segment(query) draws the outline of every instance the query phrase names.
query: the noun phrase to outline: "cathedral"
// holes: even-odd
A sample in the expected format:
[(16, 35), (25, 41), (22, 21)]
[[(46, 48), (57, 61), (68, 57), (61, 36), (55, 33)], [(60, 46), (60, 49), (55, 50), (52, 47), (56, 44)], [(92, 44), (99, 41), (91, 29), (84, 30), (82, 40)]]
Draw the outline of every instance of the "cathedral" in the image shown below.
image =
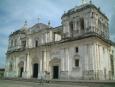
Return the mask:
[(5, 72), (4, 76), (7, 78), (19, 78), (30, 79), (34, 78), (39, 79), (47, 79), (52, 80), (50, 79), (72, 80), (111, 80), (115, 79), (115, 43), (114, 43), (110, 40), (109, 31), (109, 25), (108, 21), (109, 21), (108, 17), (97, 7), (91, 2), (87, 3), (85, 3), (79, 6), (76, 6), (73, 8), (64, 13), (61, 18), (62, 21), (60, 26), (54, 27), (50, 26), (50, 21), (48, 24), (38, 23), (30, 27), (27, 27), (27, 22), (25, 22), (24, 26), (10, 34), (9, 36), (9, 40), (8, 49), (6, 55), (6, 61)]

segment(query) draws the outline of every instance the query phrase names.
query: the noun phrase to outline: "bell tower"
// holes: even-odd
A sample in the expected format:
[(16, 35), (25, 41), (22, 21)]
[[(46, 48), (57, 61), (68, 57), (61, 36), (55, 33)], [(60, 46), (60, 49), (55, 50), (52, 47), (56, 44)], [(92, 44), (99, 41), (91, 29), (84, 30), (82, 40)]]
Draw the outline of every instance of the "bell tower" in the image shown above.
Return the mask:
[(105, 39), (109, 39), (109, 35), (108, 20), (107, 16), (103, 13), (102, 14), (101, 10), (94, 5), (91, 0), (82, 0), (82, 5), (78, 6), (76, 6), (73, 8), (69, 10), (65, 13), (64, 14), (62, 17), (63, 33), (63, 38), (72, 38), (76, 37), (74, 38), (81, 36), (90, 35), (88, 34), (92, 35), (94, 34), (99, 36)]

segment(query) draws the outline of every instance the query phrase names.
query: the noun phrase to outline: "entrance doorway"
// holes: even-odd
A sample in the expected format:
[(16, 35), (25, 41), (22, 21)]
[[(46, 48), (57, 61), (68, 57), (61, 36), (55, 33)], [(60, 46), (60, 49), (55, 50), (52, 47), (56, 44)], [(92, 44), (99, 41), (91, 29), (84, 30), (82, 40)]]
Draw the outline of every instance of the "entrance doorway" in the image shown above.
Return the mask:
[(18, 65), (19, 69), (19, 77), (22, 77), (22, 75), (24, 71), (24, 61), (20, 61)]
[(22, 77), (23, 69), (23, 67), (21, 67), (20, 70), (20, 77)]
[(38, 76), (38, 64), (36, 63), (34, 64), (33, 65), (33, 78), (37, 78)]
[(59, 66), (53, 66), (53, 79), (58, 79), (59, 77)]

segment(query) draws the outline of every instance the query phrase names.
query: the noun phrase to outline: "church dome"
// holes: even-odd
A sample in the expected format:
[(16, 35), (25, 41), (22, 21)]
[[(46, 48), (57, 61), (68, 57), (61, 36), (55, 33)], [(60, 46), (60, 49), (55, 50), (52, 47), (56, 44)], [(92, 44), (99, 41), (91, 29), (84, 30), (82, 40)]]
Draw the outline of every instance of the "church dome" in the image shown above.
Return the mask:
[(49, 26), (45, 24), (41, 23), (38, 23), (36, 24), (30, 28), (32, 32), (38, 32), (44, 29), (50, 28), (49, 27)]

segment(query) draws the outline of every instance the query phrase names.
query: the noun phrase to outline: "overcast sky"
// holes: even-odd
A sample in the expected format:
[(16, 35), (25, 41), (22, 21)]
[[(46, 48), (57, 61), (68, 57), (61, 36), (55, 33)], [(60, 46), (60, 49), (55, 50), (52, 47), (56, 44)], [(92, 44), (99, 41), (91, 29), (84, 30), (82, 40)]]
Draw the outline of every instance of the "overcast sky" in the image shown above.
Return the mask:
[[(61, 17), (64, 12), (72, 8), (81, 4), (81, 0), (0, 0), (0, 67), (4, 67), (5, 61), (5, 54), (7, 50), (8, 42), (8, 37), (10, 33), (16, 30), (21, 28), (23, 25), (25, 20), (29, 21), (28, 22), (28, 26), (31, 26), (37, 23), (38, 21), (38, 19), (36, 18), (40, 17), (40, 22), (47, 24), (47, 23), (50, 19), (51, 23), (51, 25), (55, 27), (60, 25), (61, 23)], [(92, 0), (92, 1), (96, 6), (101, 8), (102, 12), (103, 12), (108, 16), (109, 20), (110, 35), (112, 40), (115, 41), (115, 32), (114, 28), (115, 22), (115, 0)]]

